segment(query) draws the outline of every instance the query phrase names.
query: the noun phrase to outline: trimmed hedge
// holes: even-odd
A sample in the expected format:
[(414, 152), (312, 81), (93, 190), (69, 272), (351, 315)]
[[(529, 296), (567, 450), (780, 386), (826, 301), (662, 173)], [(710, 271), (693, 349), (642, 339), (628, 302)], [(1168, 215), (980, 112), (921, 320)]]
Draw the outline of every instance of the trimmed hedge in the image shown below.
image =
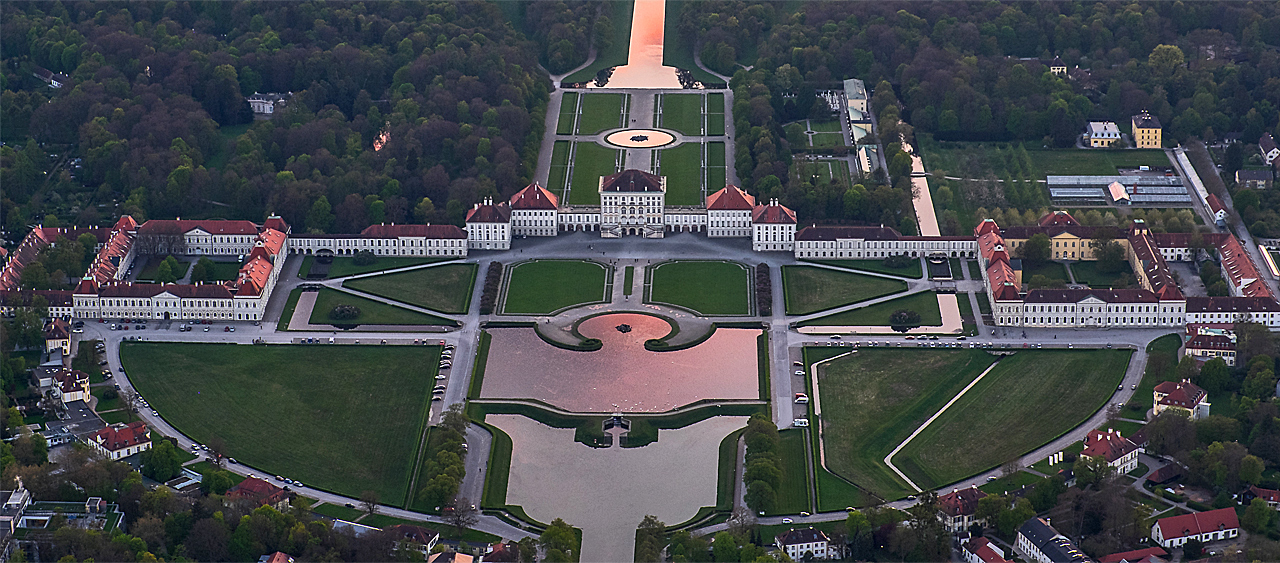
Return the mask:
[(759, 316), (771, 316), (773, 297), (771, 284), (770, 267), (765, 263), (760, 263), (755, 269), (755, 289), (757, 312)]
[(480, 302), (480, 314), (484, 315), (488, 315), (493, 313), (501, 284), (503, 271), (503, 263), (495, 261), (490, 263), (486, 273), (485, 283)]

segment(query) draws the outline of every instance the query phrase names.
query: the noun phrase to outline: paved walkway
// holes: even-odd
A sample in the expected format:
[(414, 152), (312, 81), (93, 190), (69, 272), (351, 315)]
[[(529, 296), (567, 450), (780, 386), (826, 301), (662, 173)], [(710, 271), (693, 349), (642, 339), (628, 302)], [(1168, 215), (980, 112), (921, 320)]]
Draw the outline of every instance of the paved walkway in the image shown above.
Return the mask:
[(919, 234), (923, 236), (940, 236), (940, 231), (936, 217), (927, 178), (921, 157), (907, 144), (903, 142), (903, 149), (909, 152), (912, 160), (912, 179), (913, 205), (916, 213)]

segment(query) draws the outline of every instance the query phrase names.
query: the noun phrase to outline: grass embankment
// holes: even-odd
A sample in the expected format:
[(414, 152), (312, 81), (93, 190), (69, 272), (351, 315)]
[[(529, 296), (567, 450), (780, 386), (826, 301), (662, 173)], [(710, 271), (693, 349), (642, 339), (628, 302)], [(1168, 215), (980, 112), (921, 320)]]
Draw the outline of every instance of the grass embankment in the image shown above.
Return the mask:
[(364, 490), (374, 490), (385, 504), (403, 504), (438, 363), (440, 347), (322, 346), (266, 346), (132, 342), (124, 344), (120, 356), (133, 384), (159, 413), (181, 432), (204, 444), (218, 437), (225, 442), (228, 454), (265, 473), (290, 476), (318, 488), (357, 498)]
[(596, 262), (573, 260), (536, 260), (515, 265), (509, 275), (503, 309), (504, 314), (546, 315), (573, 306), (608, 301), (606, 290), (609, 268)]
[(858, 270), (873, 272), (918, 279), (924, 276), (919, 259), (914, 259), (907, 267), (888, 267), (883, 260), (814, 260), (811, 262)]
[[(1172, 369), (1181, 359), (1177, 354), (1183, 343), (1180, 334), (1168, 334), (1150, 342), (1146, 349), (1148, 356), (1147, 363), (1148, 367), (1132, 397), (1122, 410), (1122, 417), (1143, 420), (1147, 411), (1153, 407), (1153, 397), (1154, 387), (1165, 381), (1177, 381), (1176, 370)], [(1162, 357), (1167, 360), (1165, 374), (1156, 373), (1151, 368), (1153, 361), (1158, 357)]]
[(737, 263), (720, 261), (674, 261), (656, 265), (651, 271), (651, 288), (648, 302), (669, 304), (690, 309), (702, 315), (750, 315), (751, 278), (749, 268)]
[(464, 264), (452, 264), (378, 276), (345, 281), (342, 286), (409, 304), (446, 313), (461, 314), (467, 311), (473, 291), (478, 266), (472, 263)]
[[(387, 257), (377, 257), (374, 263), (365, 265), (356, 265), (352, 257), (334, 257), (327, 275), (326, 279), (331, 279), (376, 272), (455, 259), (457, 258), (399, 257)], [(299, 277), (306, 278), (310, 272), (311, 268), (314, 263), (314, 256), (307, 256), (299, 272)]]
[[(425, 314), (332, 289), (324, 288), (319, 291), (309, 322), (313, 324), (367, 325), (435, 325), (456, 326), (457, 322), (437, 316)], [(359, 309), (360, 313), (356, 318), (337, 321), (330, 318), (330, 312), (339, 305), (352, 305)]]
[(875, 298), (907, 290), (907, 284), (901, 281), (807, 266), (783, 265), (782, 272), (787, 315), (802, 315)]
[(799, 326), (889, 326), (891, 313), (904, 309), (917, 311), (921, 316), (921, 326), (941, 326), (941, 314), (936, 295), (932, 292), (922, 292), (876, 304), (802, 322)]

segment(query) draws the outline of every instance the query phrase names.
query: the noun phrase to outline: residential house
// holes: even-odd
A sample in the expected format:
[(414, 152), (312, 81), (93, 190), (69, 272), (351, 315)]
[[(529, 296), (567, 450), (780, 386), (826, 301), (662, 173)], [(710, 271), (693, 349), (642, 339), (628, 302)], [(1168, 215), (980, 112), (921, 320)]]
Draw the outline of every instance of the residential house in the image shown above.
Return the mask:
[(279, 510), (286, 510), (291, 496), (287, 491), (264, 480), (253, 477), (248, 477), (227, 491), (225, 497), (229, 501), (245, 501), (255, 506), (271, 506)]
[(1189, 539), (1196, 539), (1204, 543), (1234, 538), (1239, 535), (1239, 522), (1234, 508), (1225, 508), (1217, 510), (1188, 514), (1160, 519), (1152, 526), (1151, 539), (1164, 548), (1182, 547)]
[(974, 485), (969, 488), (961, 489), (953, 489), (950, 493), (938, 497), (939, 517), (947, 530), (953, 534), (966, 531), (973, 523), (985, 524), (984, 520), (980, 521), (975, 518), (979, 499), (988, 496)]
[(1272, 171), (1251, 169), (1249, 170), (1242, 169), (1236, 171), (1235, 180), (1239, 188), (1256, 189), (1267, 189), (1271, 186), (1272, 180)]
[(1154, 404), (1153, 413), (1158, 415), (1166, 410), (1172, 409), (1187, 413), (1192, 420), (1199, 420), (1209, 416), (1210, 408), (1206, 391), (1187, 380), (1176, 382), (1162, 382), (1154, 388), (1153, 395)]
[(1087, 126), (1087, 133), (1090, 148), (1109, 148), (1118, 144), (1121, 140), (1119, 129), (1115, 122), (1107, 121), (1090, 121)]
[(1102, 458), (1118, 474), (1125, 474), (1137, 468), (1139, 447), (1130, 440), (1123, 437), (1119, 431), (1109, 428), (1106, 432), (1099, 430), (1092, 431), (1086, 436), (1084, 448), (1080, 455), (1085, 456)]
[(1005, 557), (1005, 552), (999, 547), (992, 543), (986, 538), (980, 537), (968, 540), (962, 545), (963, 549), (962, 554), (966, 563), (1011, 563)]
[(1176, 463), (1169, 463), (1147, 476), (1146, 481), (1153, 484), (1160, 485), (1164, 485), (1172, 482), (1182, 476), (1182, 468)]
[(413, 550), (418, 552), (425, 556), (429, 554), (439, 541), (440, 535), (437, 531), (414, 525), (395, 525), (384, 529), (394, 534), (397, 545), (400, 549)]
[(1256, 498), (1260, 498), (1264, 500), (1269, 508), (1276, 510), (1280, 510), (1280, 491), (1260, 488), (1254, 485), (1240, 495), (1241, 504), (1248, 506)]
[(517, 544), (508, 540), (504, 540), (490, 546), (488, 551), (481, 558), (483, 563), (519, 563), (521, 559), (519, 548)]
[(1116, 553), (1099, 558), (1099, 563), (1164, 563), (1169, 555), (1167, 551), (1160, 547), (1151, 547), (1143, 549)]
[(152, 444), (149, 430), (144, 422), (137, 421), (125, 425), (119, 424), (107, 427), (91, 435), (88, 440), (91, 447), (114, 461), (151, 449)]
[(1270, 133), (1266, 133), (1258, 141), (1260, 152), (1264, 163), (1268, 166), (1272, 166), (1280, 157), (1280, 148)]
[(37, 66), (33, 72), (33, 75), (43, 81), (52, 88), (61, 88), (65, 85), (70, 85), (71, 79), (67, 76), (60, 73), (54, 73), (47, 69)]
[(1027, 560), (1039, 563), (1085, 563), (1093, 561), (1081, 551), (1067, 538), (1050, 526), (1047, 520), (1040, 518), (1032, 518), (1019, 527), (1014, 547), (1015, 552)]
[(64, 356), (70, 356), (71, 352), (71, 329), (69, 323), (62, 319), (52, 319), (44, 325), (45, 351), (50, 353), (59, 349)]
[(843, 557), (839, 546), (831, 542), (825, 533), (811, 527), (804, 529), (792, 529), (775, 537), (775, 545), (793, 560), (798, 561), (810, 556), (814, 559), (823, 560)]
[(1132, 116), (1131, 122), (1132, 126), (1133, 137), (1136, 148), (1153, 148), (1157, 149), (1162, 148), (1162, 128), (1159, 119), (1144, 110), (1137, 115)]
[(475, 557), (471, 555), (459, 553), (455, 551), (443, 551), (443, 552), (432, 554), (427, 558), (427, 563), (474, 563)]
[(288, 103), (292, 96), (292, 92), (288, 92), (283, 94), (277, 93), (256, 93), (246, 98), (254, 114), (269, 116), (284, 108)]
[(1068, 70), (1066, 64), (1060, 57), (1056, 56), (1053, 60), (1046, 63), (1050, 72), (1056, 76), (1062, 77), (1066, 77)]
[(65, 406), (69, 403), (80, 401), (88, 402), (90, 398), (90, 376), (83, 371), (64, 369), (54, 374), (51, 394)]
[(1213, 194), (1209, 194), (1206, 199), (1206, 203), (1216, 223), (1220, 226), (1224, 226), (1226, 221), (1227, 211), (1225, 207), (1217, 196)]
[(259, 563), (294, 563), (294, 558), (285, 553), (277, 551), (271, 554), (261, 556), (258, 560)]
[(1221, 331), (1226, 334), (1195, 334), (1184, 345), (1185, 355), (1192, 357), (1201, 362), (1207, 361), (1214, 358), (1221, 358), (1229, 366), (1234, 366), (1236, 362), (1236, 339), (1234, 334), (1229, 331)]

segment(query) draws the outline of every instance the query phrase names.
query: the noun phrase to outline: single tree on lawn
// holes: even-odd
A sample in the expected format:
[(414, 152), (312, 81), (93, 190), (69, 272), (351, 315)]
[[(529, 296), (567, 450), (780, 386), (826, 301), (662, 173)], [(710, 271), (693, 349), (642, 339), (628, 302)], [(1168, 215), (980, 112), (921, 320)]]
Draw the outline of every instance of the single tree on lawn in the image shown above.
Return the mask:
[(921, 315), (917, 312), (913, 310), (904, 309), (893, 312), (890, 318), (891, 329), (895, 331), (904, 333), (921, 325)]
[(471, 501), (464, 497), (457, 497), (453, 502), (449, 510), (445, 511), (448, 522), (460, 532), (469, 529), (478, 522), (479, 515)]
[(1037, 233), (1031, 237), (1017, 249), (1016, 254), (1022, 259), (1033, 264), (1042, 264), (1048, 262), (1052, 254), (1052, 243), (1045, 233)]
[(379, 496), (377, 492), (372, 490), (366, 490), (361, 493), (360, 500), (362, 509), (367, 515), (372, 515), (377, 511), (379, 503)]

